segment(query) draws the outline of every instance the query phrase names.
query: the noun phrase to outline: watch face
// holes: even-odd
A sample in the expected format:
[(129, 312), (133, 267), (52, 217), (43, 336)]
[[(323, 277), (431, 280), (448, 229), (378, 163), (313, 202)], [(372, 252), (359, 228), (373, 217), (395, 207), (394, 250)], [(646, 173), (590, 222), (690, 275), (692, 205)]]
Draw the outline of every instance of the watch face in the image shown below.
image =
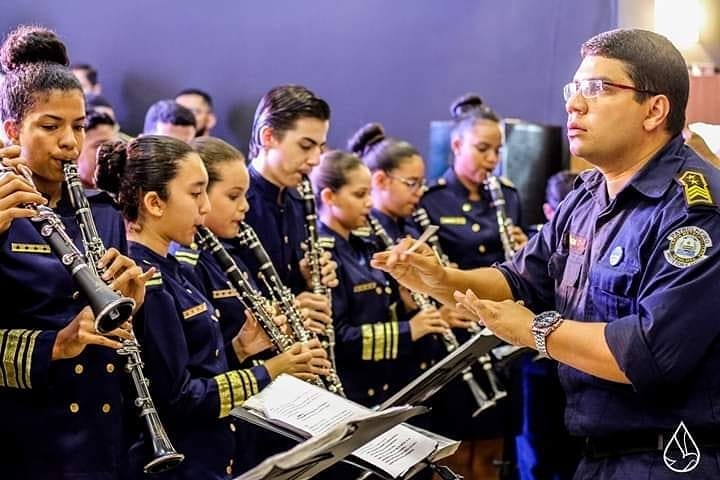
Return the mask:
[(544, 312), (540, 314), (536, 317), (534, 322), (534, 326), (541, 329), (550, 326), (556, 322), (560, 317), (560, 313), (552, 311), (547, 311), (549, 312)]

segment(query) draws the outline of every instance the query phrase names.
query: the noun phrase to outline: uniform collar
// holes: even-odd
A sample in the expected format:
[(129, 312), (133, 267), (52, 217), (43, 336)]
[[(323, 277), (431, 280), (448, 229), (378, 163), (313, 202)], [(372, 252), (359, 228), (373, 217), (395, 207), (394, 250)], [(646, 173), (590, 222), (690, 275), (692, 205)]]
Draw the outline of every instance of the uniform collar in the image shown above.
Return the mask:
[(405, 223), (405, 219), (401, 218), (395, 219), (390, 216), (385, 214), (381, 211), (375, 208), (371, 208), (371, 215), (380, 221), (384, 225), (393, 225), (397, 227), (399, 232), (402, 232)]
[(250, 165), (249, 170), (251, 186), (265, 199), (273, 204), (277, 204), (279, 200), (282, 205), (285, 201), (285, 193), (286, 189), (283, 189), (274, 184), (261, 175), (261, 173), (257, 171), (253, 165)]
[[(619, 194), (623, 194), (629, 187), (648, 198), (658, 198), (663, 196), (674, 180), (685, 161), (677, 162), (682, 159), (681, 151), (684, 147), (684, 142), (681, 135), (677, 135), (666, 144), (630, 181)], [(580, 174), (586, 191), (595, 192), (600, 185), (605, 185), (605, 178), (596, 168)]]
[(143, 270), (147, 270), (151, 266), (157, 265), (160, 269), (166, 272), (170, 272), (177, 274), (179, 268), (179, 264), (175, 258), (169, 254), (165, 257), (158, 254), (146, 246), (136, 242), (128, 241), (128, 250), (132, 258), (142, 264)]
[[(470, 198), (470, 192), (460, 180), (454, 170), (453, 166), (450, 166), (442, 176), (448, 188), (458, 193), (464, 198)], [(479, 194), (481, 198), (485, 198), (487, 193), (485, 188), (481, 185), (479, 188)]]

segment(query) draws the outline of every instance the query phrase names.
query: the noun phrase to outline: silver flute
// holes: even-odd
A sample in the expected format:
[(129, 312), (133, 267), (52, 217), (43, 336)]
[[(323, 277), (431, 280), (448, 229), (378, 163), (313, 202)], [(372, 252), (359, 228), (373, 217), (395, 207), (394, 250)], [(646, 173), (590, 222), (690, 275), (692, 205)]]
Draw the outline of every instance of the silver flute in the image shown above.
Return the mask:
[[(141, 351), (133, 332), (131, 340), (123, 339), (122, 348), (117, 351), (118, 355), (127, 356), (126, 372), (130, 374), (137, 396), (133, 404), (141, 410), (139, 414), (145, 421), (153, 453), (151, 459), (144, 467), (145, 473), (157, 473), (169, 470), (175, 467), (184, 460), (184, 455), (175, 450), (158, 415), (148, 387), (149, 383), (143, 371), (144, 364), (141, 355)], [(98, 233), (86, 195), (77, 171), (77, 165), (72, 162), (64, 162), (63, 167), (69, 195), (81, 233), (88, 265), (92, 268), (97, 278), (101, 276), (103, 272), (98, 263), (107, 251)]]

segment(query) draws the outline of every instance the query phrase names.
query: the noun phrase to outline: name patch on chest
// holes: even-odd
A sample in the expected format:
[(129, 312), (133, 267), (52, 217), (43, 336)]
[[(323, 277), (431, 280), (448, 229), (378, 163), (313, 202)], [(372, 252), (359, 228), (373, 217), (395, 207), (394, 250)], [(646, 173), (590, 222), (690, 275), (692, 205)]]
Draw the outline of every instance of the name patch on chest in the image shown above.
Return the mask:
[(50, 246), (46, 244), (37, 244), (15, 243), (11, 243), (11, 252), (20, 253), (46, 254), (50, 254), (51, 250)]
[(573, 233), (570, 233), (569, 238), (568, 246), (571, 253), (580, 254), (584, 254), (587, 244), (587, 239)]
[(367, 282), (369, 283), (365, 283), (354, 285), (353, 288), (353, 293), (361, 293), (367, 291), (374, 290), (377, 284), (376, 282)]
[(440, 219), (440, 223), (444, 225), (463, 225), (467, 224), (467, 218), (462, 216), (454, 216), (456, 217), (448, 216), (441, 216)]
[(183, 311), (182, 314), (184, 319), (186, 320), (201, 313), (205, 312), (209, 309), (206, 303), (202, 303)]
[(664, 255), (667, 261), (672, 265), (679, 268), (686, 268), (695, 264), (705, 259), (707, 250), (713, 245), (710, 236), (704, 229), (693, 226), (687, 226), (676, 229), (668, 235), (669, 244), (668, 249), (664, 251)]

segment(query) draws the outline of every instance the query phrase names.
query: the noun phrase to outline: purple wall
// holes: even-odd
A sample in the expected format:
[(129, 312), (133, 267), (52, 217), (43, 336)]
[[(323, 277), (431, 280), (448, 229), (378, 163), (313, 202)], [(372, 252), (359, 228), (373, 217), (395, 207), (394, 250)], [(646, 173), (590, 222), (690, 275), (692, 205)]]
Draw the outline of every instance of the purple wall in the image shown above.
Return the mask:
[(561, 87), (571, 77), (579, 61), (579, 45), (587, 37), (617, 25), (617, 0), (364, 0), (352, 2), (339, 0), (274, 0), (254, 1), (216, 0), (188, 2), (175, 0), (121, 1), (74, 0), (66, 3), (54, 0), (3, 1), (0, 29), (5, 33), (16, 23), (35, 22), (55, 28), (68, 44), (72, 61), (92, 63), (99, 68), (105, 95), (114, 103), (124, 129), (132, 134), (140, 130), (146, 108), (157, 99), (171, 96), (181, 88), (196, 86), (207, 90), (215, 97), (220, 124), (215, 133), (246, 150), (253, 110), (260, 96), (273, 85), (290, 82), (304, 84), (329, 101), (333, 109), (330, 145), (341, 147), (356, 128), (369, 121), (382, 121), (391, 135), (411, 140), (422, 151), (427, 151), (429, 120), (446, 118), (450, 100), (467, 91), (477, 91), (503, 116), (550, 124), (565, 124)]

